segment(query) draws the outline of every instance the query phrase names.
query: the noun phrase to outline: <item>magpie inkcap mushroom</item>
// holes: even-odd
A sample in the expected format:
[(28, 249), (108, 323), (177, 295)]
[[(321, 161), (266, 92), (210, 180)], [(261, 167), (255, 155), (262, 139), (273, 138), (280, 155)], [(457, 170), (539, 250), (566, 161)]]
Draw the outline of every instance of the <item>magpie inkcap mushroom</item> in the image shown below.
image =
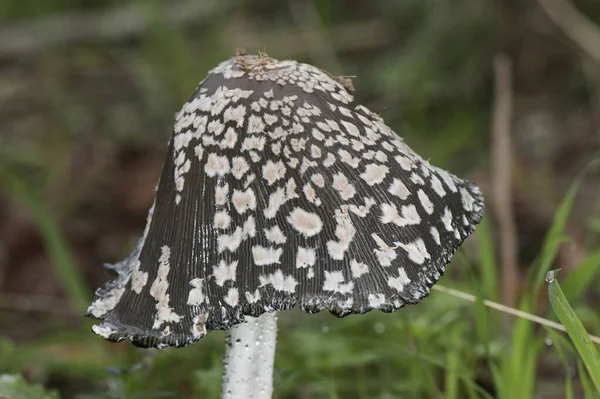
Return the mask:
[(264, 54), (248, 55), (242, 52), (212, 69), (177, 116), (153, 206), (143, 236), (131, 254), (122, 262), (109, 266), (118, 277), (98, 289), (87, 315), (103, 321), (92, 330), (110, 341), (128, 340), (141, 347), (185, 346), (201, 339), (209, 330), (226, 329), (243, 322), (246, 317), (298, 307), (310, 313), (326, 310), (339, 317), (378, 309), (388, 313), (425, 298), (444, 271), (454, 252), (482, 219), (483, 199), (480, 190), (474, 185), (432, 165), (411, 150), (380, 116), (355, 102), (350, 85), (313, 66), (293, 61), (278, 61)]

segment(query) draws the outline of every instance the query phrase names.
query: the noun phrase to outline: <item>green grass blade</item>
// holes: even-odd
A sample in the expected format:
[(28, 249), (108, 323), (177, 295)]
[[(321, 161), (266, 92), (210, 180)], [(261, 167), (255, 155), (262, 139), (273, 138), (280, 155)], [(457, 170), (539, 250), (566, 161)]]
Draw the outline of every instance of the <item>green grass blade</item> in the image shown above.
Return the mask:
[(565, 228), (572, 209), (575, 198), (580, 186), (582, 177), (580, 176), (571, 186), (568, 191), (555, 214), (550, 228), (545, 237), (541, 252), (536, 261), (535, 273), (533, 280), (533, 293), (538, 293), (542, 286), (546, 274), (554, 262), (560, 246), (565, 240), (564, 233)]
[(490, 357), (490, 337), (491, 335), (490, 330), (490, 326), (491, 318), (489, 313), (481, 298), (477, 296), (474, 306), (475, 319), (475, 323), (477, 334), (483, 345), (484, 345), (486, 354)]
[[(566, 355), (563, 350), (563, 346), (569, 350), (570, 350), (571, 346), (565, 338), (555, 331), (549, 328), (545, 329), (553, 344), (553, 348), (555, 349), (558, 356), (564, 367), (565, 371), (565, 399), (574, 399), (574, 393), (571, 374), (570, 369), (570, 365)], [(563, 342), (567, 341), (566, 344)]]
[(577, 268), (571, 272), (569, 274), (561, 284), (563, 293), (569, 302), (579, 297), (587, 285), (593, 281), (593, 277), (600, 271), (600, 249), (590, 253)]
[(508, 397), (507, 392), (506, 384), (504, 383), (505, 379), (501, 371), (497, 365), (493, 362), (491, 362), (490, 367), (492, 375), (492, 379), (497, 393), (497, 397), (501, 399)]
[(37, 225), (55, 269), (62, 284), (72, 304), (79, 310), (84, 311), (87, 307), (90, 301), (90, 297), (68, 246), (63, 237), (57, 222), (42, 202), (31, 199), (29, 202), (35, 217)]
[(16, 176), (11, 172), (4, 168), (0, 170), (0, 182), (15, 195), (23, 199), (33, 214), (33, 219), (36, 224), (56, 273), (70, 301), (76, 309), (84, 311), (89, 303), (90, 297), (88, 290), (81, 276), (71, 251), (63, 236), (57, 221), (53, 216), (45, 204), (31, 188), (26, 185)]
[(549, 271), (546, 279), (549, 283), (549, 298), (553, 308), (559, 319), (566, 329), (568, 334), (576, 348), (579, 355), (582, 359), (597, 390), (600, 391), (600, 356), (580, 321), (565, 297), (555, 277), (558, 271)]
[[(459, 390), (458, 392), (459, 381), (457, 373), (454, 371), (459, 369), (460, 363), (460, 356), (457, 350), (450, 349), (447, 354), (447, 361), (448, 369), (446, 369), (445, 374), (444, 388), (445, 393), (444, 398), (447, 399), (459, 399)], [(454, 339), (457, 340), (456, 336)]]
[(491, 227), (487, 217), (484, 217), (479, 226), (476, 232), (479, 256), (480, 261), (481, 279), (484, 297), (497, 303), (498, 299), (498, 266), (496, 260), (496, 251), (494, 245), (494, 239)]
[(584, 399), (598, 399), (598, 394), (597, 396), (598, 391), (595, 391), (592, 385), (586, 372), (585, 371), (585, 367), (581, 359), (577, 359), (577, 365), (578, 375), (584, 394)]
[(550, 228), (545, 237), (541, 252), (535, 262), (535, 267), (532, 269), (534, 274), (533, 279), (533, 295), (537, 296), (542, 286), (547, 273), (555, 260), (559, 247), (566, 239), (563, 234), (573, 206), (575, 198), (578, 192), (584, 177), (588, 170), (596, 167), (600, 162), (600, 160), (594, 160), (585, 168), (572, 184), (561, 202), (554, 216)]

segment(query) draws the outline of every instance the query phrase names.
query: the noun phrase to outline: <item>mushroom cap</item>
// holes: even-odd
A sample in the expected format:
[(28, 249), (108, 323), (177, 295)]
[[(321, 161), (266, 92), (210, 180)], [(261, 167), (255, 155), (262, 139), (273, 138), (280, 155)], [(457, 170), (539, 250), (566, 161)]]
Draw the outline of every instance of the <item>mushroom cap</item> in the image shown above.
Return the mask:
[(118, 277), (98, 289), (87, 315), (103, 321), (92, 330), (112, 342), (126, 339), (141, 347), (185, 346), (202, 338), (207, 332), (244, 322), (244, 317), (299, 307), (310, 313), (327, 310), (338, 317), (378, 309), (387, 313), (425, 298), (458, 247), (483, 217), (483, 200), (480, 190), (474, 185), (428, 163), (408, 147), (377, 115), (355, 102), (348, 85), (316, 67), (294, 61), (278, 61), (263, 54), (258, 56), (240, 55), (224, 62), (211, 71), (177, 115), (155, 201), (142, 237), (131, 254), (122, 262), (108, 266)]

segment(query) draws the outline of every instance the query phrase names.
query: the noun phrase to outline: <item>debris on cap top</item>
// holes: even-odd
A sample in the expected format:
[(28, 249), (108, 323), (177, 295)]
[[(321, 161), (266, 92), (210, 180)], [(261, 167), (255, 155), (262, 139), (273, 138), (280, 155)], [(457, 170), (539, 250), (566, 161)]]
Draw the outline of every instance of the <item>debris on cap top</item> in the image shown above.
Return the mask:
[(87, 315), (103, 321), (92, 329), (98, 334), (112, 341), (128, 340), (141, 347), (184, 346), (199, 340), (211, 330), (228, 328), (244, 321), (244, 317), (289, 309), (297, 305), (310, 314), (324, 310), (340, 316), (377, 309), (390, 312), (423, 299), (442, 274), (453, 253), (483, 217), (483, 199), (478, 187), (430, 164), (414, 152), (384, 122), (381, 117), (356, 103), (346, 84), (313, 66), (292, 61), (278, 61), (263, 53), (256, 56), (241, 51), (212, 70), (178, 114), (156, 195), (143, 235), (130, 257), (111, 267), (119, 276), (99, 289)]

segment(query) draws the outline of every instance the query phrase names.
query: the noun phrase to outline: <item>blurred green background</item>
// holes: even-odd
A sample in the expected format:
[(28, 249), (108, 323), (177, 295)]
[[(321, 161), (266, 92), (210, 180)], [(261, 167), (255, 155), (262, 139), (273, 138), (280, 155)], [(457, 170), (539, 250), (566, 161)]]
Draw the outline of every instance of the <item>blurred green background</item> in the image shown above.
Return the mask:
[[(142, 232), (176, 113), (210, 69), (242, 47), (253, 53), (266, 50), (273, 58), (292, 58), (317, 65), (335, 75), (354, 75), (355, 98), (377, 113), (423, 157), (481, 185), (487, 200), (487, 218), (458, 254), (440, 284), (554, 319), (541, 278), (549, 268), (561, 268), (567, 296), (590, 334), (600, 335), (600, 213), (598, 172), (592, 169), (578, 177), (597, 156), (600, 141), (600, 3), (595, 0), (313, 0), (175, 0), (171, 1), (81, 0), (0, 0), (0, 374), (21, 374), (29, 383), (42, 385), (64, 398), (219, 398), (224, 333), (215, 331), (191, 347), (158, 351), (139, 350), (127, 344), (111, 344), (94, 335), (82, 315), (94, 289), (109, 278), (101, 264), (114, 262), (126, 255)], [(599, 398), (568, 338), (527, 321), (508, 318), (486, 308), (436, 291), (424, 302), (392, 314), (378, 312), (338, 319), (327, 314), (307, 315), (295, 310), (281, 315), (275, 372), (275, 398)], [(501, 153), (492, 133), (512, 138), (510, 153)], [(502, 169), (510, 171), (511, 192), (497, 188)], [(515, 266), (512, 274), (502, 270), (506, 259)], [(506, 239), (516, 243), (516, 251), (506, 251)], [(516, 226), (506, 225), (506, 212)]]

